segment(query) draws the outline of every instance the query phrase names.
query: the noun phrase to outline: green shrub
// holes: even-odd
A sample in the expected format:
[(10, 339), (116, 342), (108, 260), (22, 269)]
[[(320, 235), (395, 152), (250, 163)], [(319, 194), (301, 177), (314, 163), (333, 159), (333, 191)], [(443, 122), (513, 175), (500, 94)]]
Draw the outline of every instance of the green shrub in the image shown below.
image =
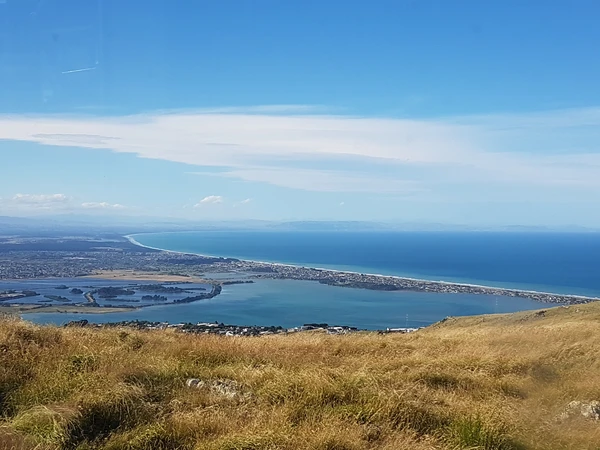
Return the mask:
[(524, 448), (513, 441), (502, 427), (499, 428), (485, 423), (480, 417), (468, 417), (454, 421), (449, 427), (448, 438), (450, 443), (455, 445), (462, 449), (477, 450), (520, 450)]

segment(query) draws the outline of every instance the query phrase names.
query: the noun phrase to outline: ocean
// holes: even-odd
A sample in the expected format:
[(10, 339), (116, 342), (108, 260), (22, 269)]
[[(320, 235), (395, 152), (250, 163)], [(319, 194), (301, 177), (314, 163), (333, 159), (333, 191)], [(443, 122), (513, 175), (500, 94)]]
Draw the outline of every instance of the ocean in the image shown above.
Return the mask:
[[(174, 251), (372, 273), (570, 294), (600, 296), (600, 234), (498, 233), (264, 232), (231, 232), (142, 233), (133, 237), (140, 244)], [(450, 316), (511, 312), (544, 308), (551, 306), (526, 299), (500, 296), (414, 292), (384, 292), (322, 285), (316, 282), (266, 279), (250, 284), (225, 286), (221, 295), (209, 300), (179, 305), (159, 305), (128, 312), (109, 314), (27, 314), (22, 317), (35, 322), (61, 324), (71, 320), (87, 319), (94, 322), (110, 322), (135, 319), (152, 321), (185, 322), (220, 322), (243, 325), (277, 325), (292, 327), (312, 322), (354, 326), (364, 329), (384, 329), (388, 327), (416, 327), (425, 326)], [(94, 281), (100, 285), (111, 281)]]
[(600, 233), (528, 233), (452, 232), (266, 232), (211, 231), (205, 232), (160, 233), (135, 235), (134, 239), (142, 245), (174, 251), (261, 261), (401, 276), (431, 280), (439, 280), (529, 290), (600, 297)]

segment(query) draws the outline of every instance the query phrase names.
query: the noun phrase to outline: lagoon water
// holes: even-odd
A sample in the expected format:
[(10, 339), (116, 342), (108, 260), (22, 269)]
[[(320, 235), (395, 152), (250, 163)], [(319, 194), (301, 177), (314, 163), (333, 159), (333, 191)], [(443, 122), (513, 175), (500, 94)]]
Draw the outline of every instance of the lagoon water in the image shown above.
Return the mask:
[[(171, 323), (190, 322), (220, 322), (243, 325), (278, 325), (289, 327), (315, 322), (353, 326), (363, 329), (383, 329), (387, 327), (424, 326), (449, 316), (466, 315), (515, 311), (541, 308), (545, 305), (529, 300), (492, 296), (411, 292), (386, 292), (328, 286), (313, 282), (285, 280), (259, 280), (253, 284), (224, 286), (222, 294), (212, 299), (186, 304), (153, 306), (130, 312), (105, 314), (68, 314), (58, 313), (24, 314), (25, 319), (40, 323), (62, 324), (72, 320), (86, 319), (97, 323), (130, 320), (167, 321)], [(102, 282), (98, 280), (93, 284), (100, 285), (111, 284), (111, 281)]]
[[(14, 280), (0, 280), (0, 291), (15, 290), (32, 290), (41, 295), (23, 298), (18, 303), (31, 304), (46, 302), (53, 306), (68, 306), (74, 303), (85, 303), (84, 293), (78, 294), (70, 293), (73, 287), (85, 292), (102, 287), (117, 287), (131, 289), (141, 284), (156, 284), (149, 281), (144, 282), (121, 280), (101, 280), (90, 278), (63, 278), (61, 279), (37, 279), (24, 281)], [(143, 306), (157, 304), (156, 300), (142, 300), (143, 295), (155, 294), (155, 292), (136, 291), (133, 295), (122, 295), (118, 298), (105, 299), (97, 296), (96, 301), (100, 306)], [(170, 287), (179, 287), (183, 289), (193, 289), (197, 293), (211, 290), (211, 285), (206, 284), (186, 283), (181, 285), (170, 283)], [(178, 293), (168, 293), (168, 301), (179, 300), (194, 294), (189, 291)], [(56, 296), (65, 297), (66, 301), (49, 301), (46, 296)], [(58, 286), (67, 286), (67, 289), (59, 289)]]

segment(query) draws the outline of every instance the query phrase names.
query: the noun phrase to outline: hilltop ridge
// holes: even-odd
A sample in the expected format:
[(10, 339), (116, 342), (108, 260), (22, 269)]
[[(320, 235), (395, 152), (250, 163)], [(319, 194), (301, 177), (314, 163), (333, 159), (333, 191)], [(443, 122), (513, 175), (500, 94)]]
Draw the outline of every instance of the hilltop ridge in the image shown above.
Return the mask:
[(128, 328), (102, 329), (43, 327), (9, 317), (0, 322), (0, 449), (230, 449), (319, 449), (326, 450), (399, 449), (600, 449), (600, 427), (594, 412), (594, 401), (600, 400), (600, 342), (600, 303), (594, 303), (501, 315), (449, 318), (415, 333), (382, 335), (369, 332), (338, 336), (313, 332), (248, 338), (185, 334), (169, 330), (143, 331)]

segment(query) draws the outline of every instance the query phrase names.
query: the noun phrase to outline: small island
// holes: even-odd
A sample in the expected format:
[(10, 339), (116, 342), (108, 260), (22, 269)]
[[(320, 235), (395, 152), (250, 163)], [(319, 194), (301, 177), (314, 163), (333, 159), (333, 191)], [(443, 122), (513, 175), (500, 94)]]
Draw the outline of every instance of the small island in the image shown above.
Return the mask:
[(161, 284), (151, 284), (149, 285), (141, 285), (137, 286), (137, 290), (146, 292), (150, 292), (170, 294), (185, 293), (189, 291), (175, 286), (165, 286)]
[(44, 297), (49, 300), (53, 301), (62, 302), (70, 302), (70, 299), (67, 298), (63, 296), (51, 295), (45, 295)]
[(140, 298), (144, 301), (164, 301), (164, 302), (168, 301), (168, 298), (164, 296), (158, 295), (145, 295)]
[(0, 291), (0, 302), (7, 301), (12, 301), (24, 298), (30, 297), (39, 296), (40, 294), (32, 290), (24, 290), (20, 291), (12, 290), (7, 290), (5, 291)]
[(93, 292), (95, 294), (100, 298), (107, 299), (112, 299), (116, 298), (121, 295), (134, 295), (135, 291), (131, 289), (127, 289), (118, 287), (102, 287)]

